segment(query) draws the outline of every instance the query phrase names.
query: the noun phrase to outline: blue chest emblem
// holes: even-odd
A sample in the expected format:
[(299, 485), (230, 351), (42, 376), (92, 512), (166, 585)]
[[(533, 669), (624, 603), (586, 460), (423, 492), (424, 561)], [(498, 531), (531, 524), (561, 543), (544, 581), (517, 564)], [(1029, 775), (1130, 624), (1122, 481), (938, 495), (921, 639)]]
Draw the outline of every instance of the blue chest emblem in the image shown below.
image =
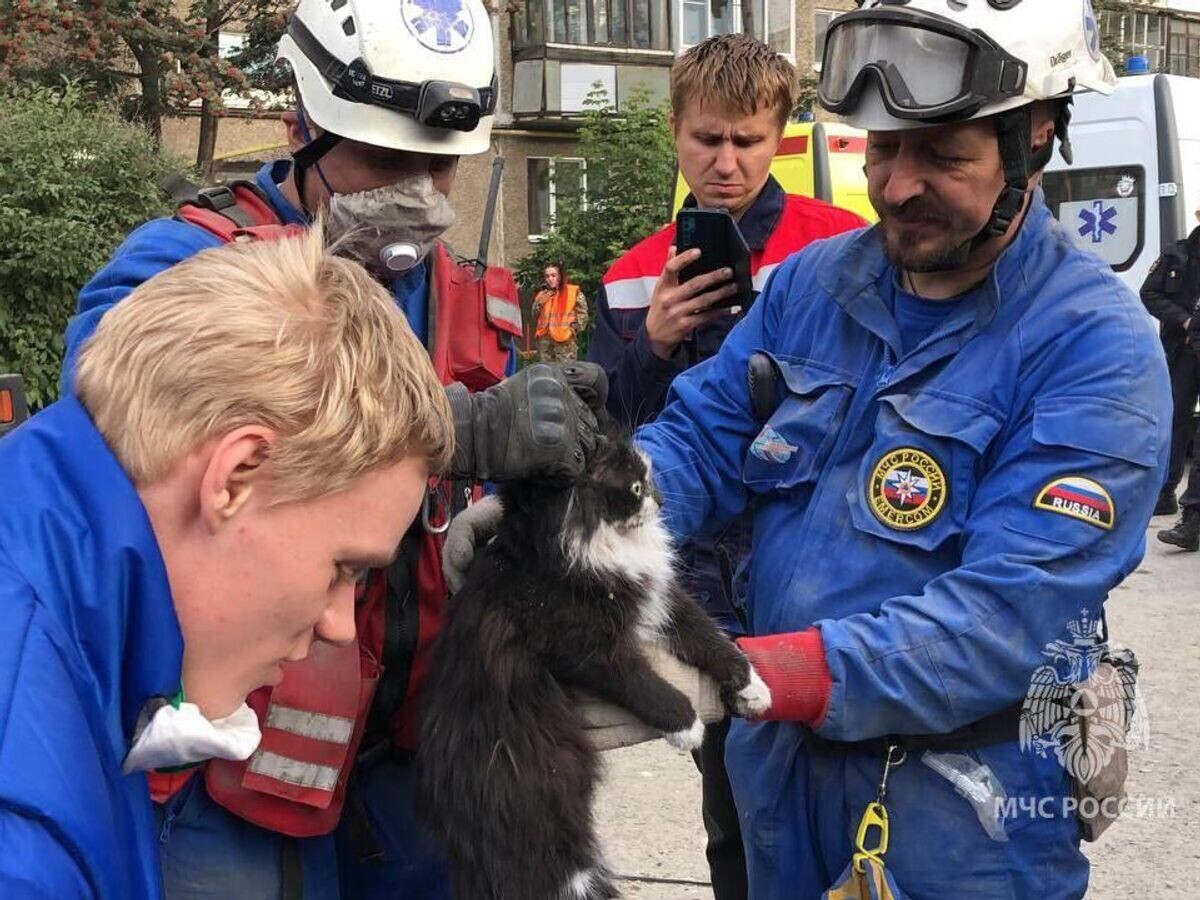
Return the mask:
[(788, 462), (799, 448), (788, 444), (776, 430), (767, 424), (750, 447), (750, 453), (756, 457), (766, 462), (780, 464)]
[(423, 46), (432, 51), (443, 53), (456, 53), (464, 49), (470, 42), (474, 32), (474, 22), (472, 12), (463, 0), (402, 0), (402, 18), (411, 33)]

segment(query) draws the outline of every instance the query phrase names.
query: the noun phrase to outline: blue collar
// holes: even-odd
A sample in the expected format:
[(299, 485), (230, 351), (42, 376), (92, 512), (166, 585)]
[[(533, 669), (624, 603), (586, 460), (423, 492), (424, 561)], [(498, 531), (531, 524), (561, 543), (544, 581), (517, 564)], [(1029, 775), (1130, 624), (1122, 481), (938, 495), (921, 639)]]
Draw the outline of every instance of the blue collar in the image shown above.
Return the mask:
[(310, 224), (310, 218), (291, 203), (284, 195), (279, 187), (287, 178), (290, 173), (292, 163), (291, 159), (280, 159), (264, 164), (260, 169), (255, 178), (256, 185), (264, 192), (284, 224), (295, 224), (305, 226)]
[[(738, 222), (739, 229), (749, 248), (753, 251), (761, 251), (777, 226), (783, 211), (786, 199), (786, 193), (774, 176), (770, 176), (756, 199)], [(689, 193), (682, 205), (691, 209), (697, 205), (694, 196)]]
[(37, 415), (0, 443), (0, 468), (6, 472), (6, 500), (0, 507), (0, 547), (71, 643), (83, 666), (81, 686), (95, 694), (119, 760), (127, 752), (139, 713), (150, 696), (174, 694), (180, 687), (183, 643), (165, 567), (148, 515), (133, 485), (77, 399), (69, 394)]
[[(896, 268), (886, 259), (880, 227), (876, 226), (862, 232), (849, 243), (837, 265), (824, 267), (817, 275), (820, 284), (849, 315), (890, 344), (898, 355), (902, 354), (898, 332), (883, 299), (881, 287), (897, 277)], [(966, 307), (955, 311), (951, 317), (953, 322), (964, 316), (973, 318), (971, 334), (985, 327), (995, 319), (1004, 297), (1013, 302), (1030, 292), (1019, 290), (1026, 285), (1026, 268), (1031, 260), (1039, 258), (1038, 249), (1053, 241), (1054, 220), (1046, 204), (1042, 191), (1038, 189), (1034, 194), (1024, 220), (1012, 243), (1000, 254), (989, 276), (972, 296), (975, 301), (974, 308)]]

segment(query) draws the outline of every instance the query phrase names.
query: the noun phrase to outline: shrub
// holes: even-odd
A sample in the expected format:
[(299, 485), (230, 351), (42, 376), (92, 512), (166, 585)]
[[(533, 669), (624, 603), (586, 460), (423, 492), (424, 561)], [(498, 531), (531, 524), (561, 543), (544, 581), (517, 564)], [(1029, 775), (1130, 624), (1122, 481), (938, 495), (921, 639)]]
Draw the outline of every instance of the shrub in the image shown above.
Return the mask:
[(31, 406), (41, 407), (55, 399), (63, 352), (63, 330), (74, 310), (78, 291), (105, 262), (129, 230), (142, 221), (168, 212), (171, 207), (156, 185), (178, 165), (158, 151), (146, 130), (123, 121), (114, 108), (87, 102), (74, 84), (55, 89), (27, 86), (0, 91), (0, 339), (0, 372), (14, 372), (24, 376)]

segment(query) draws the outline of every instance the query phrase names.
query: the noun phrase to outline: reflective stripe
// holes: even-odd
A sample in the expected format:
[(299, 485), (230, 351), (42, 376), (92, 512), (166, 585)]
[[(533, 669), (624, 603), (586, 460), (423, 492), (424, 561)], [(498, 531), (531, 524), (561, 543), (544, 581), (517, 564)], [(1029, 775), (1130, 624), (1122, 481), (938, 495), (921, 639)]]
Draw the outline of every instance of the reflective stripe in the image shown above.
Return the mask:
[(627, 310), (648, 308), (652, 291), (657, 280), (657, 276), (641, 276), (603, 284), (610, 310), (620, 309)]
[(268, 710), (266, 727), (288, 732), (299, 736), (336, 744), (348, 744), (354, 728), (354, 719), (324, 714), (272, 704)]
[(773, 272), (780, 264), (778, 263), (774, 263), (761, 266), (752, 279), (753, 290), (760, 292), (764, 290), (767, 280)]
[[(628, 310), (649, 308), (650, 297), (657, 279), (652, 276), (642, 276), (637, 278), (624, 279), (604, 285), (609, 308)], [(762, 265), (752, 279), (753, 290), (762, 292), (769, 277), (780, 263)]]
[(523, 326), (520, 307), (506, 299), (488, 295), (486, 299), (486, 311), (489, 318), (505, 323), (518, 332), (522, 330)]
[(334, 792), (339, 774), (338, 768), (305, 762), (267, 751), (258, 751), (252, 759), (248, 767), (251, 772), (292, 785), (329, 792)]

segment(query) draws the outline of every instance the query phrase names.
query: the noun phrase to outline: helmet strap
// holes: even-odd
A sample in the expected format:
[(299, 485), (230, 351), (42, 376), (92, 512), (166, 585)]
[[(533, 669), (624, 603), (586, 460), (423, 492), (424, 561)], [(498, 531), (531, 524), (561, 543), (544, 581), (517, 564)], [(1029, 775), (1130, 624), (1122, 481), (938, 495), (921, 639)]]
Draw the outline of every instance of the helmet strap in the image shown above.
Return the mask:
[(298, 121), (307, 144), (292, 154), (294, 163), (294, 179), (300, 204), (304, 212), (311, 217), (312, 213), (308, 208), (304, 198), (304, 184), (308, 168), (314, 168), (329, 195), (333, 196), (334, 192), (318, 162), (326, 155), (342, 140), (341, 136), (329, 131), (325, 131), (313, 140), (302, 106), (297, 108)]
[(1030, 148), (1032, 125), (1032, 106), (1027, 105), (996, 115), (996, 126), (1001, 159), (1004, 170), (1005, 184), (996, 202), (989, 222), (972, 241), (972, 249), (976, 249), (987, 241), (1006, 234), (1023, 209), (1030, 175), (1034, 171)]
[[(997, 201), (988, 224), (973, 240), (971, 245), (972, 251), (989, 240), (1005, 235), (1023, 208), (1030, 177), (1045, 168), (1053, 157), (1055, 142), (1053, 138), (1035, 152), (1031, 150), (1033, 105), (1026, 105), (997, 115), (996, 123), (1000, 154), (1005, 176), (1005, 185)], [(1062, 104), (1055, 122), (1055, 134), (1064, 160), (1070, 165), (1073, 161), (1073, 152), (1069, 137), (1069, 126), (1072, 116), (1072, 101), (1069, 96)]]

